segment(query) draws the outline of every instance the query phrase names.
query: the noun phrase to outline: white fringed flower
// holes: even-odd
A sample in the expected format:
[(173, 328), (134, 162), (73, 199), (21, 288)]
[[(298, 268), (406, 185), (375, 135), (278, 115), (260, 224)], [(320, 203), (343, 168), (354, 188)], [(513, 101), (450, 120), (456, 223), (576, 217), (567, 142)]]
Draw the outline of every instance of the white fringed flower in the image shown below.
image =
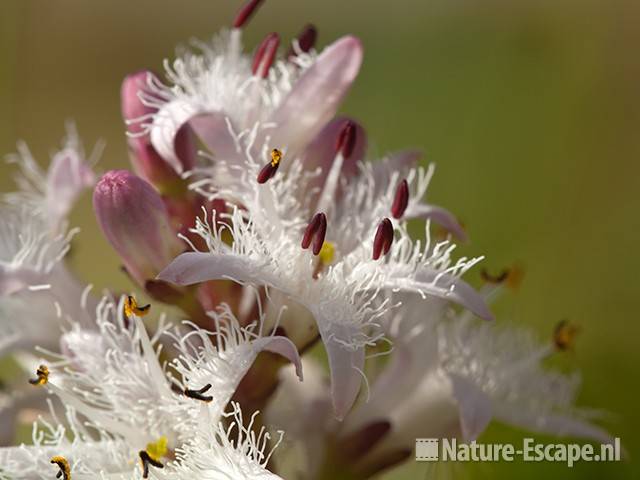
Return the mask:
[[(383, 336), (378, 322), (391, 306), (379, 292), (401, 290), (415, 292), (423, 297), (434, 296), (458, 302), (484, 318), (492, 318), (482, 298), (459, 278), (481, 258), (452, 260), (451, 254), (455, 247), (447, 242), (432, 244), (428, 237), (425, 245), (411, 241), (403, 223), (396, 221), (396, 235), (385, 259), (380, 261), (372, 259), (376, 229), (381, 218), (388, 216), (393, 199), (397, 173), (388, 178), (384, 171), (361, 165), (362, 172), (347, 183), (339, 181), (344, 158), (339, 151), (318, 196), (305, 195), (318, 173), (305, 171), (300, 162), (293, 161), (285, 171), (262, 185), (255, 181), (262, 166), (254, 158), (251, 138), (245, 152), (245, 162), (241, 167), (221, 161), (213, 167), (216, 173), (195, 182), (194, 186), (213, 200), (220, 198), (237, 205), (231, 214), (221, 214), (209, 224), (207, 217), (199, 221), (194, 231), (206, 242), (208, 251), (195, 251), (180, 255), (159, 275), (160, 279), (183, 285), (223, 278), (272, 287), (308, 309), (314, 316), (329, 356), (332, 378), (332, 391), (337, 417), (343, 417), (355, 400), (360, 387), (364, 362), (364, 346), (373, 344)], [(317, 258), (299, 246), (308, 222), (319, 210), (329, 219), (323, 237), (323, 250)], [(408, 211), (419, 209), (433, 170), (408, 169), (406, 179), (409, 186)], [(214, 226), (216, 219), (224, 222), (233, 239), (229, 246)], [(342, 183), (341, 195), (337, 188)]]
[(165, 62), (166, 75), (171, 84), (167, 87), (149, 75), (145, 91), (140, 92), (141, 100), (155, 112), (131, 121), (142, 123), (141, 135), (149, 133), (155, 149), (180, 173), (182, 168), (175, 149), (175, 140), (181, 128), (187, 124), (192, 127), (215, 157), (231, 162), (241, 160), (242, 150), (228, 130), (244, 135), (253, 132), (263, 140), (269, 137), (274, 144), (287, 145), (291, 153), (301, 150), (334, 115), (342, 99), (358, 72), (362, 57), (362, 49), (359, 41), (352, 37), (344, 37), (325, 49), (320, 55), (298, 51), (296, 55), (281, 59), (270, 60), (256, 71), (256, 60), (241, 52), (241, 30), (235, 29), (215, 37), (211, 43), (193, 42), (199, 52), (183, 49), (176, 60)]
[[(238, 478), (278, 478), (267, 473), (265, 450), (270, 436), (264, 431), (257, 437), (241, 424), (238, 407), (234, 405), (230, 422), (243, 433), (235, 438), (224, 428), (225, 408), (240, 381), (260, 351), (268, 350), (285, 356), (296, 364), (301, 375), (299, 358), (293, 344), (285, 337), (269, 336), (263, 337), (257, 324), (241, 328), (227, 306), (209, 314), (220, 329), (211, 335), (191, 325), (188, 333), (172, 330), (161, 321), (154, 338), (149, 338), (139, 316), (123, 316), (124, 305), (104, 298), (97, 310), (97, 329), (88, 332), (76, 325), (62, 337), (63, 354), (46, 371), (38, 370), (41, 386), (56, 395), (68, 410), (67, 427), (61, 423), (49, 426), (49, 436), (39, 430), (34, 435), (34, 445), (0, 449), (0, 478), (23, 479), (49, 479), (56, 468), (48, 464), (52, 456), (63, 457), (75, 479), (105, 478), (172, 478), (190, 471), (197, 478), (214, 478), (218, 472), (243, 472)], [(158, 338), (166, 333), (175, 340), (179, 355), (171, 364), (172, 374), (159, 360)], [(177, 458), (171, 461), (172, 450)]]
[(4, 200), (10, 204), (27, 208), (31, 216), (40, 216), (49, 226), (53, 234), (59, 233), (66, 228), (65, 221), (79, 195), (85, 190), (93, 186), (95, 178), (92, 168), (100, 155), (103, 147), (103, 143), (98, 143), (89, 157), (87, 157), (74, 124), (70, 122), (66, 126), (67, 134), (63, 142), (63, 147), (54, 154), (46, 172), (39, 167), (25, 143), (19, 141), (16, 154), (7, 156), (8, 161), (16, 164), (21, 168), (15, 179), (21, 190), (4, 194)]
[(454, 315), (443, 302), (427, 309), (413, 298), (402, 295), (402, 314), (393, 319), (390, 334), (394, 341), (394, 354), (372, 387), (370, 401), (354, 412), (346, 426), (346, 431), (354, 431), (374, 421), (387, 420), (393, 425), (390, 433), (370, 454), (371, 458), (394, 449), (410, 448), (418, 437), (457, 437), (467, 441), (475, 440), (492, 419), (529, 430), (554, 435), (586, 438), (606, 443), (612, 439), (606, 431), (590, 422), (589, 416), (574, 405), (579, 380), (576, 375), (563, 374), (543, 366), (543, 360), (556, 350), (551, 341), (541, 344), (527, 330), (486, 323), (479, 323), (465, 313)]
[(26, 206), (2, 205), (0, 209), (0, 295), (9, 295), (24, 289), (34, 290), (47, 288), (49, 281), (49, 276), (56, 266), (68, 252), (71, 238), (78, 232), (74, 229), (66, 233), (52, 234), (46, 218)]
[(94, 177), (91, 167), (97, 158), (100, 148), (96, 148), (90, 158), (86, 159), (74, 126), (69, 123), (63, 148), (55, 153), (45, 173), (37, 164), (24, 143), (18, 143), (18, 153), (9, 157), (9, 161), (19, 165), (20, 170), (15, 179), (21, 190), (4, 194), (3, 203), (0, 207), (0, 318), (3, 322), (3, 328), (0, 334), (0, 353), (4, 353), (10, 347), (32, 347), (37, 343), (43, 346), (51, 346), (51, 340), (55, 344), (60, 333), (60, 319), (69, 314), (78, 321), (85, 320), (87, 296), (84, 286), (77, 282), (65, 267), (62, 261), (69, 250), (71, 241), (78, 229), (67, 229), (67, 217), (75, 201), (83, 190), (93, 185)]

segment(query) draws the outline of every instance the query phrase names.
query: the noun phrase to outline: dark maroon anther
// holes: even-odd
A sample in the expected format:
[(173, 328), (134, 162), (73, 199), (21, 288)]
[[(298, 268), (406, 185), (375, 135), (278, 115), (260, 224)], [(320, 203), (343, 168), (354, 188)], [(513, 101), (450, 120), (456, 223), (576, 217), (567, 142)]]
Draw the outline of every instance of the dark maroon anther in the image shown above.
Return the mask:
[(313, 243), (312, 250), (314, 255), (318, 255), (320, 252), (325, 239), (327, 226), (326, 215), (320, 211), (314, 215), (305, 230), (301, 244), (302, 249), (307, 249)]
[(408, 204), (409, 196), (409, 189), (407, 180), (404, 179), (397, 185), (396, 189), (393, 203), (391, 209), (392, 216), (397, 219), (401, 218), (405, 212)]
[(336, 151), (341, 153), (345, 159), (349, 158), (353, 152), (356, 141), (356, 128), (355, 124), (351, 121), (347, 121), (341, 131), (338, 137), (336, 144)]
[(324, 243), (327, 227), (327, 223), (325, 214), (321, 213), (320, 221), (321, 220), (313, 240), (312, 248), (313, 254), (317, 256), (320, 252)]
[(252, 71), (254, 75), (262, 78), (266, 78), (275, 58), (280, 41), (280, 37), (277, 33), (273, 32), (266, 36), (257, 49), (253, 60)]
[[(300, 51), (305, 53), (310, 51), (314, 46), (316, 42), (317, 38), (317, 30), (313, 24), (307, 24), (300, 33), (297, 38), (298, 46)], [(287, 57), (295, 57), (296, 53), (295, 48), (291, 47), (288, 52)]]
[(384, 218), (379, 224), (374, 238), (373, 249), (373, 259), (378, 260), (381, 255), (386, 255), (389, 251), (393, 241), (394, 233), (392, 222), (388, 218)]
[(250, 18), (255, 12), (263, 0), (250, 0), (244, 4), (238, 12), (233, 23), (233, 28), (241, 28), (247, 23)]
[(270, 161), (261, 169), (257, 177), (257, 181), (259, 184), (263, 184), (273, 177), (279, 168), (279, 164), (273, 165)]

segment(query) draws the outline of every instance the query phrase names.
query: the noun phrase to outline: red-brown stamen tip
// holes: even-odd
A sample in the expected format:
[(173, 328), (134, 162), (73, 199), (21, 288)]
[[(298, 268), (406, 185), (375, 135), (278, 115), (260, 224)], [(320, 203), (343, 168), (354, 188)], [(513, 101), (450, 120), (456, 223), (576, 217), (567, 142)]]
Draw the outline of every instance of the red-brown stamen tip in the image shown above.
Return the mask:
[[(317, 30), (313, 24), (307, 24), (300, 33), (297, 38), (298, 46), (300, 51), (305, 53), (310, 51), (315, 45), (317, 38)], [(296, 52), (293, 47), (290, 47), (287, 57), (296, 57)]]
[(394, 232), (392, 223), (388, 218), (384, 218), (379, 224), (374, 238), (373, 249), (373, 259), (378, 260), (382, 255), (386, 255), (389, 251), (394, 239)]
[(271, 158), (270, 162), (265, 165), (260, 171), (257, 176), (257, 180), (259, 184), (263, 184), (273, 177), (277, 171), (281, 162), (283, 155), (282, 151), (275, 148), (270, 152)]
[(355, 146), (356, 138), (356, 127), (355, 123), (349, 120), (345, 124), (342, 129), (339, 135), (336, 145), (336, 151), (341, 153), (345, 159), (349, 158), (353, 152)]
[(257, 177), (257, 181), (260, 185), (265, 183), (274, 176), (279, 167), (279, 163), (274, 166), (270, 161), (261, 169)]
[(280, 41), (280, 37), (277, 33), (273, 32), (266, 36), (257, 49), (253, 60), (252, 71), (254, 75), (262, 78), (266, 78), (275, 58)]
[(407, 207), (409, 198), (409, 189), (407, 180), (403, 179), (397, 186), (396, 189), (393, 203), (391, 209), (392, 216), (397, 219), (402, 217)]
[(302, 249), (306, 249), (313, 243), (312, 248), (313, 254), (317, 256), (321, 250), (326, 236), (327, 224), (326, 215), (320, 211), (314, 215), (305, 230), (301, 244)]
[(233, 28), (242, 28), (248, 21), (263, 1), (264, 0), (250, 0), (244, 4), (238, 12), (233, 23)]

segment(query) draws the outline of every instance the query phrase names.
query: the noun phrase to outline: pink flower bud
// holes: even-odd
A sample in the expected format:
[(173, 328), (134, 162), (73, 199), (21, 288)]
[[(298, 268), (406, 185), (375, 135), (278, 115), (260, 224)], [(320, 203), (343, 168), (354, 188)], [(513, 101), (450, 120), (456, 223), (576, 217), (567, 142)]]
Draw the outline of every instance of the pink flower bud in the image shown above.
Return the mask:
[[(149, 135), (144, 132), (143, 124), (151, 122), (151, 116), (157, 112), (157, 108), (145, 104), (140, 97), (140, 92), (144, 92), (147, 97), (151, 98), (154, 96), (148, 90), (148, 82), (159, 83), (157, 77), (151, 71), (140, 71), (125, 77), (121, 89), (121, 103), (123, 118), (127, 124), (128, 140), (130, 159), (136, 173), (157, 187), (160, 191), (169, 193), (181, 184), (180, 176), (170, 164), (164, 160), (151, 144)], [(184, 172), (194, 167), (197, 148), (195, 143), (194, 134), (189, 126), (185, 125), (177, 133), (175, 139), (175, 151), (183, 167)], [(154, 99), (154, 102), (162, 103), (161, 99)]]
[(171, 227), (167, 210), (159, 194), (144, 180), (125, 170), (109, 171), (100, 179), (95, 188), (93, 198), (94, 209), (99, 223), (105, 236), (121, 258), (129, 274), (142, 285), (149, 279), (153, 279), (183, 248)]

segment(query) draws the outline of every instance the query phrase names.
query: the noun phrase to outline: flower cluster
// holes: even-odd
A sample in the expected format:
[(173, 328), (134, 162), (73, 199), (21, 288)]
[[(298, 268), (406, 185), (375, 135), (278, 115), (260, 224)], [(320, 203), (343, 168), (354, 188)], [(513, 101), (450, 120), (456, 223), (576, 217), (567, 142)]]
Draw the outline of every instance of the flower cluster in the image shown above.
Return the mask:
[[(489, 299), (515, 281), (515, 271), (494, 278), (484, 273), (485, 286), (478, 291), (461, 278), (483, 258), (454, 258), (455, 239), (465, 240), (465, 232), (452, 213), (425, 200), (435, 166), (420, 167), (420, 153), (406, 150), (375, 160), (367, 157), (367, 135), (359, 122), (335, 115), (359, 70), (363, 54), (361, 43), (349, 35), (316, 52), (317, 29), (309, 24), (283, 53), (279, 34), (271, 32), (251, 55), (242, 50), (242, 32), (262, 1), (250, 0), (241, 8), (230, 30), (180, 51), (161, 76), (143, 70), (126, 77), (122, 87), (122, 108), (133, 172), (111, 170), (98, 178), (93, 171), (100, 148), (87, 158), (72, 127), (63, 146), (44, 173), (22, 143), (11, 161), (19, 164), (18, 191), (5, 195), (0, 206), (0, 354), (15, 357), (20, 368), (0, 394), (1, 442), (10, 442), (16, 423), (34, 409), (40, 412), (30, 445), (0, 448), (0, 479), (91, 478), (266, 478), (367, 478), (408, 458), (415, 437), (457, 437), (467, 442), (476, 439), (493, 419), (540, 432), (610, 441), (608, 433), (588, 421), (587, 413), (573, 406), (578, 378), (543, 368), (543, 359), (571, 346), (576, 327), (561, 323), (548, 344), (538, 344), (527, 331), (494, 325)], [(153, 305), (139, 305), (135, 296), (107, 292), (97, 296), (70, 272), (64, 261), (77, 230), (68, 228), (67, 216), (81, 191), (92, 187), (94, 209), (101, 230), (122, 261), (123, 268)], [(418, 241), (410, 234), (409, 220), (421, 221), (426, 235)], [(315, 356), (299, 356), (310, 351), (327, 353), (329, 378)], [(177, 320), (153, 315), (163, 303)], [(277, 450), (285, 430), (288, 444)]]

